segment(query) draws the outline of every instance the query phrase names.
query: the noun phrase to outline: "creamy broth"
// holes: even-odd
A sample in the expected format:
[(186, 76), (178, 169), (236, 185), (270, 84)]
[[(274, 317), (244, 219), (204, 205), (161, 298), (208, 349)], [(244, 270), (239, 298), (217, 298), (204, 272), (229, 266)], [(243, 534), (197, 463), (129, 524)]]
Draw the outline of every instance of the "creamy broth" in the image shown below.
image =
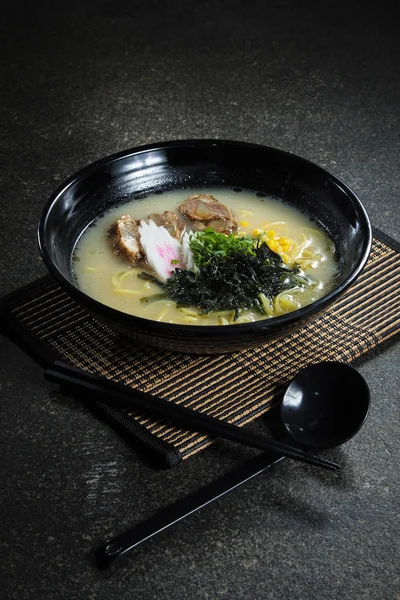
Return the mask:
[(260, 230), (271, 248), (282, 256), (289, 267), (294, 262), (300, 266), (302, 273), (311, 280), (309, 285), (282, 292), (272, 301), (270, 314), (263, 314), (256, 308), (240, 311), (236, 323), (257, 321), (286, 313), (311, 303), (325, 295), (332, 289), (337, 271), (333, 242), (309, 218), (278, 200), (257, 197), (254, 193), (243, 190), (239, 193), (228, 189), (202, 189), (167, 192), (153, 195), (141, 200), (135, 200), (119, 205), (100, 217), (85, 230), (77, 244), (73, 259), (74, 276), (81, 290), (102, 303), (126, 313), (157, 321), (196, 325), (233, 324), (233, 310), (202, 316), (196, 307), (179, 307), (169, 298), (143, 305), (141, 298), (159, 293), (161, 288), (155, 283), (137, 278), (144, 268), (132, 266), (120, 255), (114, 252), (108, 231), (122, 214), (129, 214), (135, 219), (144, 219), (152, 213), (169, 210), (175, 212), (179, 204), (191, 194), (198, 193), (211, 194), (231, 208), (237, 220), (238, 231), (254, 235)]

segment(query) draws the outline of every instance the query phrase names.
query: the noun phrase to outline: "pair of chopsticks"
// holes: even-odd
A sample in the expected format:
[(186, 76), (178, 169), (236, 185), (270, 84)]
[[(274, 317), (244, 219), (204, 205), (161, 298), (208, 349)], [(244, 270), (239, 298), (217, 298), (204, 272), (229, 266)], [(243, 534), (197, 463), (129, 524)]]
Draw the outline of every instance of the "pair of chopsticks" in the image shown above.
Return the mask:
[(154, 417), (170, 420), (186, 428), (214, 437), (219, 437), (265, 451), (271, 450), (283, 456), (296, 460), (331, 470), (337, 470), (341, 467), (335, 463), (313, 455), (304, 450), (279, 442), (270, 439), (237, 426), (172, 402), (135, 389), (129, 389), (123, 385), (87, 372), (60, 361), (54, 361), (52, 368), (46, 370), (46, 378), (60, 384), (66, 384), (89, 390), (102, 396), (101, 401), (115, 408), (123, 410), (129, 409), (134, 410), (138, 409)]

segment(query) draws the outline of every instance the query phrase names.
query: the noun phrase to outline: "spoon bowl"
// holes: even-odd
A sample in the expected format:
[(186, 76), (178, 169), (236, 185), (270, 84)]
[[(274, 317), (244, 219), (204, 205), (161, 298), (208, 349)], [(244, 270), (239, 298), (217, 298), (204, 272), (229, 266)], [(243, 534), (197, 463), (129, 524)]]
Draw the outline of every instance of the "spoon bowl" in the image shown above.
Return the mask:
[(327, 361), (311, 365), (298, 373), (290, 383), (284, 395), (280, 409), (282, 422), (288, 434), (302, 446), (316, 448), (331, 448), (341, 445), (353, 437), (360, 429), (365, 421), (369, 411), (370, 403), (370, 392), (366, 381), (356, 369), (344, 363)]

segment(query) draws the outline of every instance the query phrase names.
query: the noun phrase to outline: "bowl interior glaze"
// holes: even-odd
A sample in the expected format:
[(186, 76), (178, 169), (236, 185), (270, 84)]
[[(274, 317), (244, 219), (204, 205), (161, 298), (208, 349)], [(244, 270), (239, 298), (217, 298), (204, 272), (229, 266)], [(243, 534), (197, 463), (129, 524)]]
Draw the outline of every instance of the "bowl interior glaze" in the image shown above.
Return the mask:
[[(143, 343), (163, 348), (188, 352), (212, 353), (233, 351), (262, 344), (268, 339), (280, 337), (299, 327), (338, 298), (360, 273), (369, 255), (372, 237), (369, 219), (359, 199), (344, 183), (317, 165), (295, 155), (273, 148), (247, 143), (216, 140), (184, 140), (141, 147), (105, 158), (83, 169), (66, 181), (50, 198), (43, 210), (38, 229), (39, 248), (47, 268), (67, 292), (96, 316), (118, 331)], [(89, 224), (109, 208), (135, 198), (173, 189), (220, 187), (241, 188), (281, 199), (311, 217), (333, 240), (336, 246), (339, 265), (339, 274), (335, 287), (328, 295), (309, 306), (283, 316), (255, 323), (226, 326), (197, 326), (160, 323), (132, 316), (110, 308), (89, 297), (78, 289), (72, 270), (72, 256), (77, 240)]]

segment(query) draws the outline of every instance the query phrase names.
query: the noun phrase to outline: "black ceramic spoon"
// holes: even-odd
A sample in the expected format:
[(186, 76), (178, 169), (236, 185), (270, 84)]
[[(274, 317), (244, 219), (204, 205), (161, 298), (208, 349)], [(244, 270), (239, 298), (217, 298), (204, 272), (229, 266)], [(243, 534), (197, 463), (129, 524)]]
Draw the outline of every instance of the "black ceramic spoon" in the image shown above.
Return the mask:
[(349, 365), (337, 362), (322, 362), (310, 366), (298, 373), (288, 387), (282, 401), (280, 413), (282, 422), (291, 438), (303, 447), (320, 448), (332, 448), (342, 444), (354, 436), (363, 424), (368, 414), (370, 405), (370, 393), (367, 383), (358, 371)]
[[(313, 365), (300, 372), (292, 381), (288, 387), (282, 401), (281, 414), (283, 425), (294, 440), (303, 444), (320, 448), (336, 446), (348, 440), (359, 431), (368, 414), (370, 402), (370, 394), (367, 383), (355, 369), (345, 364), (336, 362), (326, 362)], [(154, 515), (101, 545), (95, 553), (99, 568), (106, 568), (117, 558), (126, 554), (143, 542), (164, 530), (258, 475), (283, 459), (276, 452), (269, 452), (259, 456), (213, 482), (158, 512)]]

